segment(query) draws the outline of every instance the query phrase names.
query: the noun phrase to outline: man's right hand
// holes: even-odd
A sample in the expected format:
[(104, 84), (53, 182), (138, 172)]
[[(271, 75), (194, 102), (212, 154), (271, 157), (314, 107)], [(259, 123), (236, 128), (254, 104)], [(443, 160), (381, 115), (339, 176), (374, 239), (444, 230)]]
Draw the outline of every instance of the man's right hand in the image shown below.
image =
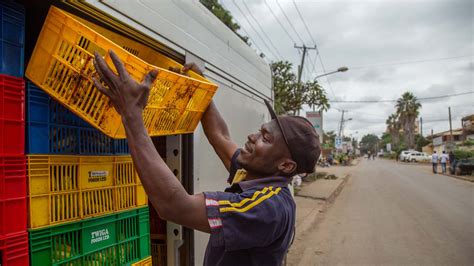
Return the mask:
[(190, 63), (186, 64), (185, 64), (182, 69), (182, 72), (186, 73), (187, 71), (191, 70), (197, 73), (202, 76), (203, 76), (203, 73), (201, 69), (193, 62)]
[[(211, 101), (201, 120), (205, 135), (212, 146), (223, 163), (227, 170), (230, 170), (231, 162), (232, 157), (238, 147), (232, 140), (226, 123), (218, 111), (213, 101)], [(182, 70), (185, 73), (190, 70), (202, 76), (203, 76), (202, 70), (194, 63), (185, 64)]]

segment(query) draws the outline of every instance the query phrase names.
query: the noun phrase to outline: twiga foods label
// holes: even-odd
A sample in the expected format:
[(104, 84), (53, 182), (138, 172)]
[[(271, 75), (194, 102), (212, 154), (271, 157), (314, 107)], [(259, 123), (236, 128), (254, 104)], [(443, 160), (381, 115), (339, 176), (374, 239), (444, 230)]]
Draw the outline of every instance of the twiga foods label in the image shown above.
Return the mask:
[(109, 239), (110, 237), (108, 229), (102, 229), (97, 231), (91, 232), (91, 244), (100, 243), (98, 242), (104, 241)]
[(96, 182), (106, 181), (108, 175), (108, 171), (89, 171), (89, 176), (88, 181), (89, 183)]

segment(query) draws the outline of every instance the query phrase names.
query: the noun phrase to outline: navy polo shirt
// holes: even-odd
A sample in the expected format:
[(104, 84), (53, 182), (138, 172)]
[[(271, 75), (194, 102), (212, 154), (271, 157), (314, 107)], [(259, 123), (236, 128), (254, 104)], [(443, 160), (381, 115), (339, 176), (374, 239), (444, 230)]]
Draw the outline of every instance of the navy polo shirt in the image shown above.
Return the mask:
[[(280, 265), (293, 239), (295, 220), (295, 204), (288, 188), (289, 177), (267, 177), (254, 180), (235, 182), (223, 192), (205, 192), (207, 215), (211, 229), (211, 233), (204, 260), (204, 265)], [(236, 158), (240, 152), (239, 148), (232, 158), (230, 182), (234, 181), (234, 177), (241, 167), (236, 163)]]

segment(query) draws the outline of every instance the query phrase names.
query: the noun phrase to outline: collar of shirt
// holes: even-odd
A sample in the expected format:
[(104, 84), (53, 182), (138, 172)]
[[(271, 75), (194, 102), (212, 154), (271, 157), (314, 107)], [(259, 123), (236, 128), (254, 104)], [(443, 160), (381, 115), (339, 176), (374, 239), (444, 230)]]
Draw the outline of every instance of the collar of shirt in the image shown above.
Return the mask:
[(251, 189), (257, 189), (271, 186), (276, 187), (284, 187), (288, 185), (290, 183), (291, 179), (290, 177), (276, 176), (274, 177), (267, 177), (250, 180), (247, 180), (241, 181), (237, 183), (232, 184), (232, 186), (226, 189), (226, 192), (238, 192), (243, 191), (241, 192)]

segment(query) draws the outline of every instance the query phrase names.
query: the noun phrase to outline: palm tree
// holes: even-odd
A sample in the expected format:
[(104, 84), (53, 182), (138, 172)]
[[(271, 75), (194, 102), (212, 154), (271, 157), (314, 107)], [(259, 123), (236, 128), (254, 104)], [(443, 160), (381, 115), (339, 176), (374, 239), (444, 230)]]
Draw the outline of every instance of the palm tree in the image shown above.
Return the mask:
[(395, 113), (396, 114), (391, 114), (386, 121), (388, 132), (391, 135), (392, 139), (391, 143), (394, 148), (398, 145), (399, 141), (400, 133), (400, 129), (401, 127), (398, 115)]
[(421, 105), (418, 100), (411, 92), (406, 92), (398, 99), (395, 107), (397, 108), (397, 113), (400, 119), (399, 120), (401, 124), (404, 134), (405, 142), (409, 148), (415, 148), (415, 122), (417, 119)]

